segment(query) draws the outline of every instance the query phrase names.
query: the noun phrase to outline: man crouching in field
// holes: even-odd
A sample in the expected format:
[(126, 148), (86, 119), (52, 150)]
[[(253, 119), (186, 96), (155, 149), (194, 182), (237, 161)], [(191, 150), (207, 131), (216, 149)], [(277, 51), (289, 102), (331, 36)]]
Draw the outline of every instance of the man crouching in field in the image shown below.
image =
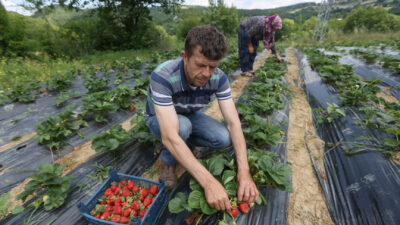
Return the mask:
[[(212, 149), (223, 149), (233, 144), (236, 156), (238, 168), (237, 174), (238, 190), (238, 201), (254, 202), (258, 197), (258, 191), (250, 173), (246, 152), (246, 145), (237, 111), (231, 96), (230, 86), (226, 74), (216, 67), (227, 51), (227, 43), (225, 37), (215, 27), (207, 25), (195, 27), (189, 31), (185, 41), (185, 51), (181, 51), (182, 58), (165, 62), (160, 65), (152, 72), (148, 92), (148, 98), (146, 107), (147, 123), (153, 135), (162, 140), (163, 146), (161, 153), (161, 172), (160, 177), (164, 180), (167, 187), (175, 187), (177, 180), (175, 169), (178, 162), (196, 179), (203, 188), (209, 205), (219, 210), (227, 210), (231, 208), (227, 193), (221, 183), (213, 177), (211, 173), (196, 159), (191, 150), (194, 146), (208, 147)], [(228, 126), (226, 126), (199, 111), (202, 108), (207, 106), (212, 94), (216, 94), (222, 114)]]

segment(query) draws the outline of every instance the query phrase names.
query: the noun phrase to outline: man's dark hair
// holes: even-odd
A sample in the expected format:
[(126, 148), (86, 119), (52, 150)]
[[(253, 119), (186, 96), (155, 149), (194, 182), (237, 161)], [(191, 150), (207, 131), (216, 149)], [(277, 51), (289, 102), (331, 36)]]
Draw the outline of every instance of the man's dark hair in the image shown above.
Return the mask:
[(211, 60), (219, 60), (223, 58), (227, 50), (227, 42), (225, 36), (214, 27), (210, 25), (205, 25), (203, 26), (197, 26), (192, 28), (189, 32), (186, 38), (185, 43), (185, 51), (188, 58), (192, 57), (194, 48), (198, 45), (201, 47), (200, 53), (201, 53), (207, 58)]

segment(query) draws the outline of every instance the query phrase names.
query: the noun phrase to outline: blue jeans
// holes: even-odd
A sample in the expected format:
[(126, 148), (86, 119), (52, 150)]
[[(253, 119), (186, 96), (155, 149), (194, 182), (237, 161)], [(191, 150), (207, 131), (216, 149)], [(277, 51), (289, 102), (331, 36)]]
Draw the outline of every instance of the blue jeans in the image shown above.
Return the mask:
[(253, 70), (253, 66), (257, 53), (257, 49), (259, 44), (259, 40), (252, 40), (251, 43), (252, 44), (254, 49), (254, 53), (250, 54), (247, 44), (248, 43), (246, 39), (244, 26), (240, 25), (239, 29), (238, 30), (238, 39), (239, 55), (240, 65), (242, 72), (246, 72), (252, 70)]
[[(211, 117), (206, 115), (199, 111), (188, 114), (178, 114), (179, 126), (179, 135), (189, 146), (193, 146), (206, 147), (213, 149), (220, 150), (225, 148), (231, 146), (230, 134), (226, 126)], [(151, 132), (156, 138), (161, 139), (161, 134), (158, 122), (156, 116), (152, 116), (147, 119), (147, 123)], [(177, 161), (174, 157), (168, 150), (164, 145), (161, 151), (161, 159), (164, 163), (169, 164), (177, 164)]]

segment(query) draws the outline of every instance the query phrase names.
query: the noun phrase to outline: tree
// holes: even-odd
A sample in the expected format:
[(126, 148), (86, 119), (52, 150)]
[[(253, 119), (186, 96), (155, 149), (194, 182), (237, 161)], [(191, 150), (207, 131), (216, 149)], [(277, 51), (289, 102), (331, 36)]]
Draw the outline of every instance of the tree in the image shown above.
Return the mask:
[(89, 5), (96, 7), (92, 11), (93, 15), (99, 19), (96, 21), (98, 30), (96, 33), (98, 34), (93, 41), (96, 45), (97, 50), (115, 49), (138, 48), (144, 48), (152, 44), (157, 43), (154, 40), (159, 38), (158, 33), (159, 29), (156, 29), (154, 24), (151, 20), (149, 7), (158, 6), (166, 13), (177, 12), (181, 3), (185, 0), (85, 0), (81, 1), (77, 0), (25, 0), (25, 8), (30, 9), (34, 9), (38, 12), (42, 12), (46, 15), (45, 9), (51, 8), (57, 5), (62, 7), (79, 8)]
[(346, 17), (343, 29), (344, 32), (351, 32), (358, 28), (364, 28), (370, 31), (382, 32), (395, 31), (400, 30), (400, 19), (396, 16), (392, 14), (389, 14), (387, 10), (381, 7), (371, 7), (367, 9), (361, 8), (354, 10)]
[(181, 21), (178, 28), (177, 37), (182, 40), (186, 40), (185, 39), (189, 31), (194, 27), (202, 24), (202, 23), (199, 17), (195, 16), (190, 16), (188, 17), (184, 17), (185, 19)]
[(299, 29), (299, 26), (291, 19), (284, 18), (282, 22), (282, 29), (277, 31), (275, 36), (276, 40), (283, 39), (289, 39), (294, 38), (296, 37), (296, 33)]
[(8, 39), (9, 33), (8, 35), (9, 29), (9, 23), (8, 19), (7, 12), (1, 2), (0, 3), (0, 45), (2, 49), (0, 53), (0, 55), (4, 55), (6, 52), (8, 44)]
[(215, 3), (215, 0), (209, 0), (210, 7), (209, 8), (204, 14), (202, 18), (202, 21), (206, 24), (210, 24), (214, 26), (225, 35), (231, 35), (236, 34), (239, 23), (238, 16), (238, 12), (236, 8), (234, 7), (229, 8), (225, 6), (224, 1), (225, 0), (217, 0)]

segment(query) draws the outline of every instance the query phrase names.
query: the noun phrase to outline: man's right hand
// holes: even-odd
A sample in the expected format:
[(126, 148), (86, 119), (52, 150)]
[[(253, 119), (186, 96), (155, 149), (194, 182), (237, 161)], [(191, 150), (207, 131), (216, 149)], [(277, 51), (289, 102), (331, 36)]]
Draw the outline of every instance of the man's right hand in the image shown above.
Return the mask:
[(210, 181), (204, 189), (207, 203), (212, 207), (217, 209), (218, 210), (231, 210), (231, 207), (229, 199), (226, 191), (219, 181), (214, 178), (214, 180)]

